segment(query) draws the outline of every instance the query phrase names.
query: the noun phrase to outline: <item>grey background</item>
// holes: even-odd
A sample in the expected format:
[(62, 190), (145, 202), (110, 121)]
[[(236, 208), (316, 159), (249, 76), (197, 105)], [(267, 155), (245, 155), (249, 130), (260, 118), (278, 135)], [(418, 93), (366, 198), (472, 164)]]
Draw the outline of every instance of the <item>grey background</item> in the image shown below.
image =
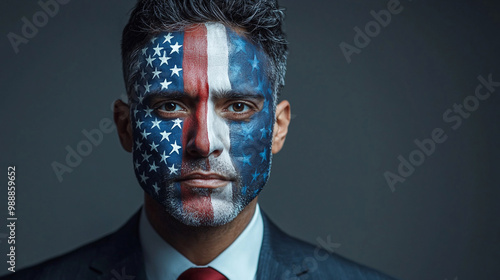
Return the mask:
[[(499, 37), (500, 9), (496, 1), (417, 1), (401, 0), (402, 12), (392, 16), (391, 22), (347, 63), (338, 45), (343, 41), (353, 45), (354, 26), (363, 28), (372, 18), (369, 11), (385, 9), (388, 1), (290, 1), (280, 1), (287, 10), (286, 30), (291, 44), (286, 87), (282, 96), (291, 102), (294, 116), (284, 150), (274, 157), (272, 176), (260, 198), (261, 206), (277, 224), (290, 234), (316, 244), (319, 238), (341, 244), (335, 252), (403, 279), (499, 279), (500, 242), (498, 158), (500, 134), (498, 128), (500, 97), (500, 87), (456, 130), (441, 117), (445, 111), (474, 93), (480, 75), (500, 81)], [(40, 8), (36, 1), (3, 0), (0, 4), (1, 105), (1, 169), (15, 164), (17, 172), (17, 270), (67, 251), (116, 229), (141, 206), (142, 193), (133, 173), (131, 155), (122, 150), (115, 132), (105, 134), (103, 142), (92, 150), (72, 172), (64, 174), (62, 183), (58, 181), (51, 167), (53, 161), (64, 163), (68, 145), (74, 148), (85, 138), (81, 131), (96, 129), (103, 118), (111, 118), (111, 102), (124, 93), (119, 48), (121, 32), (134, 1), (70, 1), (27, 43), (20, 46), (17, 55), (6, 37), (10, 31), (21, 35), (22, 17), (31, 18)], [(407, 156), (415, 147), (414, 140), (428, 138), (435, 127), (443, 128), (449, 137), (392, 193), (383, 175), (385, 171), (397, 172), (398, 155)], [(6, 171), (0, 196), (2, 217), (7, 215)], [(6, 226), (0, 226), (0, 255), (7, 255)], [(7, 264), (2, 260), (0, 273), (7, 273)]]

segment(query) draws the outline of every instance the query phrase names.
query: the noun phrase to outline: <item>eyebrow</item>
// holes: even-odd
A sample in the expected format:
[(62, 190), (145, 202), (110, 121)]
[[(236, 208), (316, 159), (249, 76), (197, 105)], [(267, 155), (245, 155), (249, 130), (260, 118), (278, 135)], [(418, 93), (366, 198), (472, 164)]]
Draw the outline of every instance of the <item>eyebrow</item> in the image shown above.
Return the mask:
[(169, 91), (155, 90), (150, 93), (147, 98), (155, 98), (166, 97), (174, 99), (176, 99), (184, 98), (188, 95), (184, 92), (180, 91)]
[(243, 99), (247, 98), (260, 99), (264, 99), (264, 95), (260, 93), (251, 91), (214, 91), (212, 94), (215, 99)]
[[(260, 99), (265, 99), (264, 95), (258, 92), (246, 91), (213, 91), (212, 95), (214, 99), (243, 99), (247, 98)], [(171, 99), (180, 99), (189, 98), (190, 96), (188, 93), (180, 91), (168, 91), (156, 90), (149, 93), (147, 99), (155, 98), (159, 98), (163, 97)]]

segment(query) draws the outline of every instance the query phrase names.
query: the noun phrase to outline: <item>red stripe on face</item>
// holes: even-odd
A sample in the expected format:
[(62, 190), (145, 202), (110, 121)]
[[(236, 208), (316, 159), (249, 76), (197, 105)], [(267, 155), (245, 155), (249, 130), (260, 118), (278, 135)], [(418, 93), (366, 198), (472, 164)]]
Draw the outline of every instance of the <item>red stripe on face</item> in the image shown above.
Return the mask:
[[(189, 165), (189, 160), (194, 160), (199, 162), (201, 158), (206, 157), (206, 170), (210, 170), (208, 163), (208, 156), (210, 153), (210, 145), (207, 126), (207, 115), (209, 92), (207, 72), (208, 67), (207, 46), (207, 31), (205, 25), (201, 24), (192, 29), (186, 30), (184, 34), (183, 57), (183, 69), (184, 91), (196, 101), (195, 114), (192, 114), (184, 120), (182, 140), (183, 150), (183, 165)], [(191, 188), (181, 185), (181, 190), (183, 210), (188, 213), (198, 213), (196, 216), (207, 218), (213, 220), (213, 209), (209, 191), (207, 196), (192, 192)], [(187, 170), (192, 171), (189, 167)]]

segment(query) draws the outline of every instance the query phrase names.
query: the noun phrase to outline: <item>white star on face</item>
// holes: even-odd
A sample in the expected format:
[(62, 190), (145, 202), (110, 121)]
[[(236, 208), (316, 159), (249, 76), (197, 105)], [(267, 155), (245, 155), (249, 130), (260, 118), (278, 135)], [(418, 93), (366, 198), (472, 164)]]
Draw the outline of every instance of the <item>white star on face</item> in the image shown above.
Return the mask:
[(155, 42), (157, 38), (155, 37), (154, 37), (151, 39), (151, 43), (154, 43)]
[(135, 149), (140, 150), (140, 149), (142, 145), (142, 141), (141, 143), (138, 139), (135, 141), (136, 147), (137, 148)]
[(172, 33), (169, 33), (163, 37), (166, 39), (164, 40), (163, 44), (167, 42), (171, 43), (171, 39), (174, 37), (170, 34)]
[(157, 129), (160, 129), (159, 124), (161, 123), (161, 119), (159, 122), (156, 117), (154, 122), (153, 120), (152, 123), (153, 124), (151, 128), (152, 130), (155, 126), (159, 128)]
[(135, 169), (137, 169), (141, 166), (140, 165), (136, 159), (135, 165)]
[(264, 151), (260, 153), (259, 154), (262, 159), (261, 163), (265, 161), (266, 159), (267, 161), (267, 153), (265, 148)]
[(235, 51), (236, 53), (242, 51), (245, 53), (246, 53), (245, 46), (246, 44), (245, 43), (242, 39), (238, 39), (234, 42), (235, 44), (236, 51), (235, 49)]
[(140, 73), (141, 77), (141, 79), (144, 79), (146, 74), (146, 71), (145, 73), (143, 68)]
[(140, 130), (142, 123), (143, 123), (145, 122), (138, 120), (136, 122), (136, 128), (139, 128)]
[(142, 160), (147, 162), (149, 160), (149, 156), (150, 157), (152, 156), (148, 154), (147, 153), (145, 150), (143, 154), (141, 154), (143, 158), (144, 159)]
[(174, 125), (172, 127), (172, 129), (176, 127), (177, 126), (181, 129), (183, 128), (179, 125), (182, 123), (182, 120), (178, 118), (174, 120), (173, 119)]
[(151, 86), (146, 80), (145, 86), (144, 84), (145, 89), (145, 93), (150, 92), (150, 88)]
[(179, 150), (181, 147), (182, 146), (178, 146), (176, 143), (176, 142), (175, 140), (174, 144), (171, 144), (172, 148), (171, 152), (168, 154), (173, 154), (171, 153), (176, 152), (178, 154), (179, 154)]
[(171, 72), (172, 70), (171, 76), (175, 75), (174, 74), (178, 76), (180, 76), (179, 73), (181, 70), (182, 72), (182, 68), (178, 68), (177, 65), (174, 65), (174, 68), (170, 68)]
[(142, 54), (145, 55), (146, 55), (146, 53), (148, 49), (148, 47), (146, 47), (142, 49)]
[(159, 161), (162, 162), (162, 161), (166, 164), (167, 164), (167, 160), (165, 160), (171, 156), (165, 154), (165, 152), (164, 150), (162, 155), (160, 156), (163, 158)]
[(171, 55), (174, 52), (180, 53), (179, 52), (180, 47), (182, 47), (182, 45), (179, 45), (177, 41), (175, 44), (176, 45), (170, 45), (170, 46), (172, 49), (170, 53)]
[(250, 166), (251, 166), (251, 162), (250, 161), (251, 155), (248, 155), (248, 156), (244, 154), (243, 155), (243, 160), (242, 158), (243, 164), (244, 167), (245, 163), (249, 165)]
[(137, 92), (139, 88), (139, 83), (138, 85), (137, 80), (134, 84), (134, 91)]
[(249, 60), (249, 61), (252, 66), (252, 72), (255, 69), (259, 69), (258, 62), (259, 64), (259, 61), (254, 53), (254, 58), (253, 60)]
[(141, 132), (141, 134), (143, 137), (143, 139), (147, 139), (147, 136), (151, 134), (151, 133), (146, 132), (145, 128), (143, 132)]
[(149, 169), (150, 173), (153, 169), (156, 173), (156, 169), (160, 167), (156, 166), (154, 160), (152, 165), (150, 165), (150, 171)]
[(156, 55), (161, 56), (161, 50), (165, 49), (163, 47), (159, 47), (159, 44), (156, 44), (158, 45), (154, 48), (153, 48), (155, 52), (153, 56)]
[(142, 102), (144, 98), (144, 96), (140, 95), (139, 94), (138, 99), (140, 104), (142, 104)]
[(159, 145), (154, 143), (154, 140), (151, 145), (150, 143), (151, 150), (150, 148), (150, 151), (152, 151), (154, 150), (158, 152), (157, 148)]
[(164, 139), (168, 139), (166, 140), (169, 141), (169, 135), (172, 133), (164, 131), (160, 133), (162, 136), (162, 140), (161, 138), (160, 142), (164, 140)]
[(160, 66), (164, 64), (168, 65), (168, 60), (172, 58), (171, 57), (167, 57), (166, 55), (166, 51), (165, 50), (162, 57), (159, 57), (159, 58), (161, 61)]
[(157, 186), (157, 183), (153, 184), (153, 187), (157, 195), (159, 193), (157, 192), (161, 189)]
[(155, 71), (153, 71), (153, 75), (152, 79), (155, 79), (153, 78), (158, 77), (159, 79), (159, 75), (163, 72), (162, 71), (158, 71), (156, 67), (155, 66)]
[(142, 172), (144, 173), (140, 175), (141, 179), (141, 182), (146, 183), (146, 180), (150, 178), (146, 176), (145, 177), (145, 172)]
[(263, 91), (264, 81), (259, 78), (258, 80), (258, 84), (256, 88), (254, 89), (258, 92), (265, 92)]
[(147, 65), (151, 65), (152, 68), (153, 66), (152, 62), (155, 60), (156, 60), (156, 58), (152, 58), (150, 54), (147, 59), (146, 57)]
[(253, 176), (252, 182), (257, 180), (257, 179), (260, 174), (261, 173), (256, 172), (258, 171), (256, 169), (253, 175), (252, 173), (252, 178)]
[(241, 127), (243, 135), (245, 136), (244, 140), (251, 139), (249, 140), (253, 140), (252, 132), (253, 128), (249, 126), (241, 124), (243, 125)]
[(168, 86), (173, 82), (168, 82), (166, 78), (164, 81), (165, 82), (160, 83), (162, 87), (162, 89), (168, 89)]
[(140, 110), (134, 109), (134, 117), (136, 117), (136, 115), (139, 111)]
[(267, 129), (264, 127), (261, 129), (260, 130), (262, 134), (260, 139), (268, 137), (267, 136)]
[(177, 174), (178, 169), (175, 168), (174, 164), (170, 167), (168, 167), (170, 171), (170, 174)]
[(145, 115), (146, 118), (149, 114), (150, 117), (152, 117), (151, 113), (153, 110), (154, 109), (150, 109), (148, 106), (146, 110), (145, 108), (144, 110), (146, 114)]

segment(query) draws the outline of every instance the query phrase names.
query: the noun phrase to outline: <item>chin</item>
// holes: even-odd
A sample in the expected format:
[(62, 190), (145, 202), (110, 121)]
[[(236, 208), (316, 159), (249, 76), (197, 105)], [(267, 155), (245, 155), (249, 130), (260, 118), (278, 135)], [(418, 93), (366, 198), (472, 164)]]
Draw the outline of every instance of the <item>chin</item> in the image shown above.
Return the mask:
[(212, 201), (212, 206), (207, 212), (207, 208), (202, 204), (195, 205), (188, 209), (177, 208), (173, 209), (166, 209), (170, 214), (180, 222), (188, 226), (201, 227), (215, 227), (224, 225), (234, 220), (244, 207), (240, 204), (229, 201)]
[(239, 191), (235, 192), (233, 187), (239, 188), (231, 183), (218, 189), (204, 189), (206, 188), (191, 189), (190, 195), (182, 197), (179, 192), (174, 191), (180, 187), (175, 188), (173, 184), (170, 188), (169, 196), (161, 203), (169, 214), (181, 223), (188, 226), (199, 227), (213, 227), (222, 226), (233, 221), (250, 202), (254, 199), (256, 194), (248, 195), (244, 195)]

